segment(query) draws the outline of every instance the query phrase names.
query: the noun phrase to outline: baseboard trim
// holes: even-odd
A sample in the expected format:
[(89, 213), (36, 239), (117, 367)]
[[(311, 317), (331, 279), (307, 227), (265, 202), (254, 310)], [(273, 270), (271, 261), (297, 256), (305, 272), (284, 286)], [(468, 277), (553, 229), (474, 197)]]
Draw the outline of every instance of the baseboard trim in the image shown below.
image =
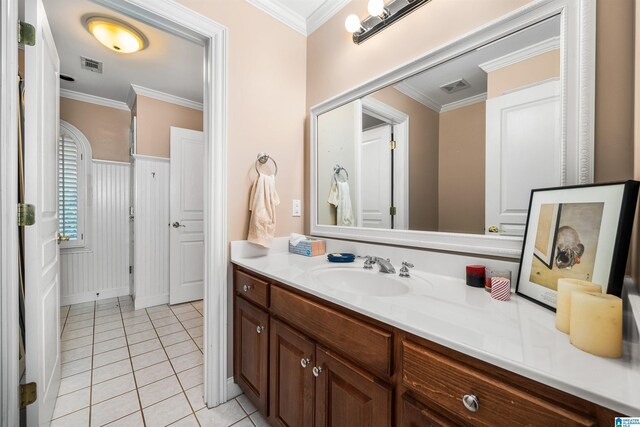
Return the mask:
[[(102, 300), (110, 298), (129, 295), (129, 285), (122, 287), (96, 291), (87, 292), (80, 294), (61, 296), (60, 301), (61, 306), (65, 306), (69, 305)], [(99, 292), (98, 297), (96, 294)]]
[(134, 297), (134, 306), (135, 310), (137, 310), (145, 308), (169, 303), (169, 294), (154, 295), (152, 296), (138, 297)]
[(233, 377), (229, 377), (227, 380), (227, 400), (230, 400), (242, 394), (243, 393), (239, 386), (235, 382)]

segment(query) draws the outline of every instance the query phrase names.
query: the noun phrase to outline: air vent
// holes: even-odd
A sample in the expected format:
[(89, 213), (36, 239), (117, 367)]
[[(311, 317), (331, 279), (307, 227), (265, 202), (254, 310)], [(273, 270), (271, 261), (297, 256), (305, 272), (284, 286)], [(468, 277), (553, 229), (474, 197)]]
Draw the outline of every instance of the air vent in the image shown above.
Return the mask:
[(85, 57), (81, 57), (81, 68), (94, 72), (99, 73), (101, 74), (103, 69), (103, 62), (99, 61)]
[(467, 88), (471, 86), (470, 85), (467, 81), (463, 79), (460, 79), (455, 81), (441, 86), (440, 89), (441, 89), (447, 93), (450, 94), (454, 93)]

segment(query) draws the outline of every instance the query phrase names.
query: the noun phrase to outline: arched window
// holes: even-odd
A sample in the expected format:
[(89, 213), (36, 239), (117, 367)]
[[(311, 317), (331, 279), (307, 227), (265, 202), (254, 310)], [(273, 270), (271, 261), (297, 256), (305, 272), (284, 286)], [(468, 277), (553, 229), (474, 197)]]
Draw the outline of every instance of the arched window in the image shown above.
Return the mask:
[(88, 206), (87, 197), (90, 184), (91, 147), (85, 135), (71, 124), (61, 120), (58, 144), (58, 197), (59, 219), (59, 232), (63, 239), (61, 243), (61, 249), (70, 248), (84, 248), (87, 240), (87, 212)]

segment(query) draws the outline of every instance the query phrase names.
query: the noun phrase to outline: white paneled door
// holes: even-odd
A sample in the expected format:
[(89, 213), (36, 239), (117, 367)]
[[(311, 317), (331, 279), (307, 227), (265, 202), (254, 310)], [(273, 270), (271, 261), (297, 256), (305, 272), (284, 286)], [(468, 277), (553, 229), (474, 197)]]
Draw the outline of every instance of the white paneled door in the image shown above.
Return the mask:
[(204, 298), (204, 242), (203, 217), (204, 201), (204, 145), (203, 132), (186, 129), (171, 127), (170, 152), (170, 305)]
[(359, 215), (362, 219), (362, 227), (391, 229), (391, 218), (390, 214), (392, 181), (391, 168), (391, 150), (390, 146), (391, 136), (391, 125), (384, 125), (362, 132), (361, 163), (361, 175), (360, 179), (362, 191), (361, 202), (361, 211)]
[(27, 426), (48, 426), (52, 417), (60, 381), (60, 359), (59, 300), (60, 296), (58, 230), (57, 181), (57, 145), (59, 118), (59, 59), (41, 0), (25, 0), (25, 20), (36, 27), (36, 44), (25, 48), (25, 202), (36, 206), (35, 225), (25, 227), (25, 308), (26, 382), (37, 382), (37, 401), (27, 408)]

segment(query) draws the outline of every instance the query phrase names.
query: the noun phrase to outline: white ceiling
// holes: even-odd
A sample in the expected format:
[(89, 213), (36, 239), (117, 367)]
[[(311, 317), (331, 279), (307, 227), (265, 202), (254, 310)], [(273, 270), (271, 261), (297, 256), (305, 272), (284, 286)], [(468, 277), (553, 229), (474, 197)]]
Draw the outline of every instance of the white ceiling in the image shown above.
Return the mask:
[(306, 36), (313, 32), (348, 4), (352, 0), (246, 0), (251, 4)]
[[(559, 36), (560, 32), (560, 18), (557, 16), (503, 38), (411, 77), (394, 86), (397, 89), (431, 108), (438, 110), (444, 106), (470, 98), (483, 96), (487, 90), (487, 75), (480, 65), (520, 50)], [(471, 86), (449, 95), (439, 87), (460, 79), (465, 79)]]
[[(73, 82), (61, 81), (61, 88), (126, 103), (130, 85), (133, 84), (197, 102), (202, 104), (203, 92), (203, 47), (192, 42), (148, 25), (87, 0), (43, 0), (60, 59), (61, 73), (72, 76), (77, 80)], [(135, 27), (147, 37), (149, 44), (144, 50), (131, 54), (116, 53), (100, 44), (82, 25), (82, 17), (87, 14), (98, 14), (118, 18)], [(80, 67), (80, 55), (103, 62), (103, 74), (91, 72)]]

